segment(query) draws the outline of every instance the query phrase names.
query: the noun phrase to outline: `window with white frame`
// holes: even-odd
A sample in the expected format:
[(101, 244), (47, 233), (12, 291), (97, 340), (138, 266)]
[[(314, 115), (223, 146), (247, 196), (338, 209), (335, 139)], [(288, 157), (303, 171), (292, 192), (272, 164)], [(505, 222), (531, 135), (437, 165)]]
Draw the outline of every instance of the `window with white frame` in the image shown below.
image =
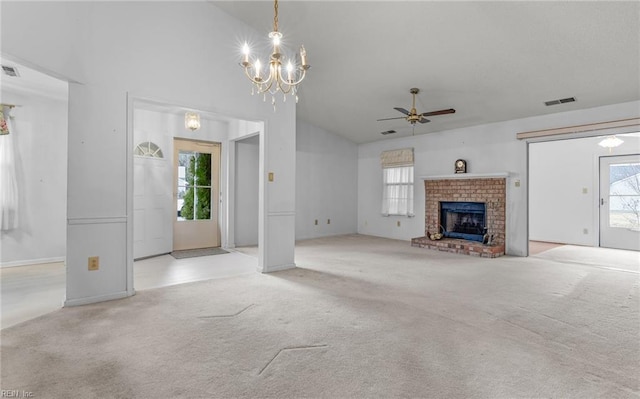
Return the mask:
[(385, 216), (395, 215), (408, 216), (414, 216), (413, 210), (414, 178), (414, 165), (413, 148), (397, 150), (386, 151), (381, 154), (381, 159), (383, 175), (383, 190), (382, 213)]

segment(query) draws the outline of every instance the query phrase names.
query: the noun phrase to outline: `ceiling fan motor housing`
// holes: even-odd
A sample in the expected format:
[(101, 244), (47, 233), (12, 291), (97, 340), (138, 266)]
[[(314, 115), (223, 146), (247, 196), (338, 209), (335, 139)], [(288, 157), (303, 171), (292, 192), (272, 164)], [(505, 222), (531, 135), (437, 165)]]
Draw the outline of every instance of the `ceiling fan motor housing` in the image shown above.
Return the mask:
[(431, 121), (425, 117), (428, 116), (441, 115), (455, 113), (455, 109), (450, 109), (428, 112), (418, 114), (415, 106), (416, 94), (418, 94), (420, 90), (417, 88), (411, 88), (410, 91), (413, 97), (412, 102), (412, 107), (410, 112), (405, 109), (400, 107), (395, 107), (394, 109), (404, 114), (404, 117), (392, 118), (378, 119), (378, 121), (390, 120), (395, 119), (404, 119), (408, 121), (411, 125), (415, 125), (418, 122), (423, 124)]

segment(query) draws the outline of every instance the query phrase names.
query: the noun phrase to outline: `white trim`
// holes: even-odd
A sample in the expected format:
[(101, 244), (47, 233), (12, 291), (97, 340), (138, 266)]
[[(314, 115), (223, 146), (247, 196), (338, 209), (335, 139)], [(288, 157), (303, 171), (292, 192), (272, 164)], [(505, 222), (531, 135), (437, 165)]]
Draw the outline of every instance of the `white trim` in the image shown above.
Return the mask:
[(108, 294), (90, 297), (68, 300), (64, 300), (64, 307), (78, 306), (96, 303), (113, 300), (125, 298), (134, 295), (135, 291), (130, 293), (126, 291), (119, 292)]
[(266, 268), (258, 266), (257, 270), (258, 272), (263, 273), (268, 273), (286, 270), (293, 269), (297, 267), (295, 263), (287, 263), (289, 264), (284, 264), (280, 265), (270, 266)]
[(509, 172), (497, 172), (493, 173), (464, 173), (445, 175), (423, 176), (419, 177), (420, 179), (425, 180), (434, 180), (457, 179), (473, 179), (496, 178), (506, 178), (510, 176)]
[(266, 214), (269, 216), (295, 216), (295, 211), (271, 211)]
[(79, 217), (77, 218), (67, 218), (68, 225), (74, 225), (97, 224), (122, 223), (127, 223), (127, 216), (118, 216), (114, 217), (97, 217), (83, 218)]
[(640, 118), (632, 118), (628, 119), (581, 125), (532, 131), (517, 133), (517, 140), (563, 135), (579, 133), (590, 132), (607, 129), (625, 127), (640, 127)]
[(54, 263), (65, 262), (67, 258), (63, 256), (61, 257), (55, 257), (35, 259), (24, 260), (5, 262), (0, 262), (0, 268), (4, 268), (24, 266), (42, 264)]
[[(133, 227), (134, 201), (134, 153), (133, 149), (134, 141), (134, 125), (135, 105), (139, 100), (127, 91), (126, 94), (126, 158), (126, 183), (125, 200), (126, 208), (125, 225), (126, 236), (125, 249), (126, 263), (125, 267), (126, 279), (126, 287), (127, 295), (131, 296), (135, 294), (133, 265), (134, 261), (134, 231)], [(172, 154), (172, 149), (167, 149), (167, 154)], [(167, 160), (166, 156), (162, 159)]]

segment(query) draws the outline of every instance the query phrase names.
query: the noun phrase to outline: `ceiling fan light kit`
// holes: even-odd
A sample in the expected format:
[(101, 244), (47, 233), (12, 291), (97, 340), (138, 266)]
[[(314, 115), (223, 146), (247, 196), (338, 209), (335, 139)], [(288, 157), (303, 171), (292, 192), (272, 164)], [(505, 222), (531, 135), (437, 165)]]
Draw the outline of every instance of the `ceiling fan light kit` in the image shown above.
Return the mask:
[(378, 119), (377, 121), (384, 121), (389, 120), (404, 119), (408, 121), (415, 129), (415, 123), (419, 123), (423, 124), (431, 121), (425, 117), (433, 116), (449, 114), (456, 113), (455, 109), (446, 109), (435, 111), (420, 113), (417, 112), (415, 104), (416, 95), (421, 91), (417, 88), (411, 88), (409, 92), (413, 97), (412, 103), (412, 107), (410, 111), (400, 107), (394, 107), (394, 109), (404, 114), (406, 116), (400, 117)]

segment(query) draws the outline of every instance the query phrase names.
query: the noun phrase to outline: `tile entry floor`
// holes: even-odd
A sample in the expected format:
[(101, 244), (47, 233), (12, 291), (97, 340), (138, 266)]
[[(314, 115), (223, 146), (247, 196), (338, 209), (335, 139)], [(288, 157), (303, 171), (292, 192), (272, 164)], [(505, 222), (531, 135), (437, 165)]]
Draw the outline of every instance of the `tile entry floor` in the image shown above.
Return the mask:
[[(61, 308), (65, 299), (66, 279), (64, 262), (52, 263), (6, 268), (0, 268), (0, 328), (6, 328), (51, 312)], [(180, 259), (175, 259), (170, 254), (134, 261), (134, 289), (143, 290), (196, 281), (229, 277), (247, 273), (255, 273), (257, 268), (257, 257), (240, 252), (241, 250), (232, 251), (227, 254)]]

